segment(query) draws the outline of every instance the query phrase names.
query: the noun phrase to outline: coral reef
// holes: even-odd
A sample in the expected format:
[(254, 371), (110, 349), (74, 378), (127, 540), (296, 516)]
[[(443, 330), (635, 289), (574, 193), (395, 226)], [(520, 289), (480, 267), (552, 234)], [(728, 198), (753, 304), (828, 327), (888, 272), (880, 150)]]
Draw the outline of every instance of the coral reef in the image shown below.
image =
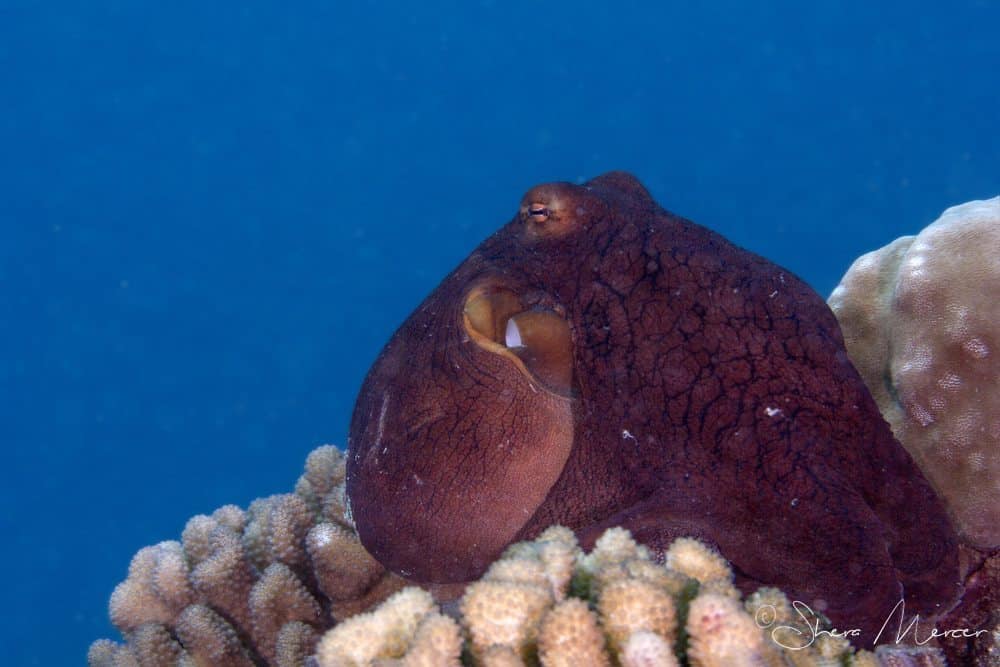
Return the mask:
[(1000, 304), (995, 295), (1000, 293), (1000, 197), (953, 206), (916, 236), (903, 237), (856, 260), (828, 300), (841, 325), (850, 359), (857, 367), (895, 433), (946, 502), (947, 509), (964, 542), (961, 552), (965, 590), (960, 604), (939, 620), (943, 627), (990, 630), (974, 637), (946, 636), (940, 640), (948, 655), (985, 665), (1000, 666), (1000, 384)]
[[(254, 501), (246, 511), (232, 505), (189, 521), (180, 539), (141, 549), (132, 560), (127, 577), (113, 592), (108, 611), (126, 643), (98, 640), (87, 657), (94, 667), (181, 665), (308, 665), (312, 667), (396, 666), (571, 667), (646, 667), (752, 665), (879, 667), (946, 664), (940, 647), (887, 645), (859, 652), (819, 614), (806, 615), (777, 588), (762, 588), (742, 600), (729, 563), (705, 543), (685, 537), (672, 541), (659, 562), (623, 528), (608, 529), (585, 555), (570, 530), (554, 525), (530, 541), (511, 545), (480, 579), (459, 590), (441, 586), (423, 590), (386, 571), (361, 545), (345, 504), (345, 456), (329, 445), (311, 452), (294, 492)], [(961, 553), (966, 592), (959, 606), (924, 626), (965, 630), (939, 639), (953, 664), (1000, 665), (1000, 355), (1000, 300), (1000, 198), (953, 207), (916, 237), (907, 237), (857, 260), (829, 300), (844, 330), (848, 351), (896, 433), (944, 498), (965, 542)]]
[(422, 589), (409, 587), (393, 595), (375, 611), (354, 616), (341, 623), (325, 634), (317, 647), (316, 657), (319, 664), (325, 667), (363, 667), (378, 661), (383, 665), (397, 664), (410, 666), (445, 667), (459, 664), (462, 642), (457, 622), (439, 612), (431, 595)]
[(896, 434), (944, 500), (963, 541), (986, 551), (1000, 547), (1000, 391), (996, 391), (1000, 368), (1000, 240), (1000, 197), (982, 201), (974, 201), (950, 208), (916, 236), (904, 237), (855, 261), (828, 300), (843, 329), (848, 352)]
[(300, 665), (312, 654), (320, 634), (336, 622), (366, 609), (401, 588), (404, 582), (384, 570), (361, 546), (345, 513), (343, 456), (335, 447), (325, 446), (311, 452), (294, 494), (279, 495), (255, 501), (246, 511), (232, 505), (221, 508), (209, 516), (194, 516), (184, 529), (181, 542), (165, 542), (140, 550), (132, 560), (127, 579), (114, 590), (109, 604), (111, 620), (128, 641), (123, 646), (104, 640), (92, 644), (89, 656), (90, 665), (113, 667), (136, 665)]
[[(874, 652), (855, 653), (846, 639), (834, 635), (823, 621), (812, 627), (793, 613), (791, 603), (777, 589), (763, 589), (743, 603), (732, 583), (733, 574), (723, 557), (696, 540), (681, 539), (670, 549), (666, 564), (659, 564), (623, 528), (609, 528), (589, 555), (581, 553), (570, 530), (553, 526), (532, 542), (514, 544), (479, 580), (468, 587), (458, 607), (462, 633), (441, 614), (428, 593), (409, 587), (373, 611), (339, 624), (321, 639), (317, 655), (318, 667), (359, 667), (363, 665), (458, 665), (463, 640), (462, 664), (490, 667), (591, 667), (669, 667), (683, 665), (702, 667), (868, 665), (945, 665), (937, 648), (880, 647)], [(419, 629), (431, 621), (441, 625), (435, 645), (437, 663), (422, 662), (428, 640)], [(671, 561), (684, 570), (672, 569)]]
[(889, 647), (855, 653), (847, 640), (832, 633), (824, 618), (803, 620), (780, 590), (764, 588), (742, 602), (729, 565), (720, 554), (697, 540), (682, 537), (670, 545), (660, 563), (623, 528), (608, 529), (586, 555), (570, 529), (552, 526), (532, 541), (514, 544), (455, 600), (435, 600), (431, 593), (386, 573), (359, 545), (343, 501), (343, 454), (324, 446), (311, 453), (295, 493), (255, 501), (246, 512), (231, 505), (189, 521), (180, 542), (165, 542), (142, 550), (134, 557), (126, 580), (113, 592), (109, 613), (127, 641), (124, 645), (103, 639), (92, 644), (88, 659), (92, 666), (225, 665), (310, 665), (314, 667), (455, 667), (459, 666), (636, 667), (778, 665), (945, 665), (939, 650)]

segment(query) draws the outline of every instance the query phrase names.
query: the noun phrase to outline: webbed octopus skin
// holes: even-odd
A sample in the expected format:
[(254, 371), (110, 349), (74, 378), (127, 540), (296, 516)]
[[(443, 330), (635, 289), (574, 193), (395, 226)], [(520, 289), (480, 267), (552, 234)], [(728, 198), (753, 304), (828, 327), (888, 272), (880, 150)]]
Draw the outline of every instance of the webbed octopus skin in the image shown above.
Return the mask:
[(713, 544), (731, 561), (743, 592), (771, 584), (829, 617), (839, 630), (861, 629), (854, 643), (869, 646), (901, 598), (909, 615), (945, 613), (961, 592), (956, 536), (933, 490), (892, 433), (847, 356), (838, 324), (820, 296), (788, 271), (659, 206), (634, 176), (614, 171), (580, 185), (553, 182), (527, 192), (516, 217), (484, 242), (436, 288), (394, 334), (369, 372), (355, 406), (348, 444), (347, 493), (362, 543), (383, 565), (416, 582), (467, 582), (480, 574), (511, 542), (528, 539), (554, 523), (571, 527), (586, 547), (611, 525), (622, 525), (657, 553), (678, 536), (694, 536)]

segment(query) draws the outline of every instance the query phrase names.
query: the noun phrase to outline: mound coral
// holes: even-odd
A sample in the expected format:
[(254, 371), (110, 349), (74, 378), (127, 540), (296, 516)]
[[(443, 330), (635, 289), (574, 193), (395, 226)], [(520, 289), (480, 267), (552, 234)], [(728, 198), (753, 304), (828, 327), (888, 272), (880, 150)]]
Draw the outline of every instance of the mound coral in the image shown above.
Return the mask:
[(895, 433), (945, 501), (961, 537), (971, 545), (984, 550), (1000, 548), (1000, 393), (997, 389), (1000, 368), (1000, 204), (1000, 197), (951, 207), (916, 236), (904, 237), (855, 261), (828, 300), (842, 327), (850, 358), (857, 367)]
[[(190, 520), (180, 542), (166, 542), (141, 550), (132, 560), (127, 579), (113, 591), (110, 606), (111, 617), (126, 639), (125, 645), (102, 639), (92, 645), (88, 661), (95, 667), (178, 665), (316, 665), (320, 667), (456, 667), (461, 664), (489, 667), (540, 665), (548, 667), (610, 666), (636, 667), (746, 665), (893, 664), (900, 653), (854, 654), (848, 642), (824, 635), (814, 642), (777, 642), (776, 623), (798, 638), (813, 631), (795, 618), (788, 600), (777, 589), (763, 589), (742, 604), (728, 563), (711, 548), (694, 539), (676, 539), (659, 563), (622, 528), (608, 529), (588, 555), (582, 552), (572, 531), (556, 525), (532, 541), (514, 544), (456, 601), (444, 601), (445, 613), (429, 591), (411, 586), (384, 571), (360, 546), (343, 503), (343, 455), (333, 447), (321, 447), (311, 454), (294, 493), (255, 501), (246, 512), (232, 505)], [(928, 665), (944, 665), (940, 654), (930, 651)]]

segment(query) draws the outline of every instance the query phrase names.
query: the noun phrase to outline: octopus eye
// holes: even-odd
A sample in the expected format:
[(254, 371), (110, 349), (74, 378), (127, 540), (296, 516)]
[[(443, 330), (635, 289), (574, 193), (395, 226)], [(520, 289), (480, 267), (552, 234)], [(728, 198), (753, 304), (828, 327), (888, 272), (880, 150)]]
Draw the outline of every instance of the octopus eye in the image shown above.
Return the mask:
[(472, 341), (484, 349), (508, 359), (550, 391), (563, 396), (570, 396), (573, 364), (571, 335), (568, 324), (563, 316), (551, 310), (530, 308), (526, 309), (514, 292), (501, 288), (475, 288), (467, 298), (464, 309), (464, 326)]
[(543, 223), (548, 220), (551, 214), (550, 210), (545, 205), (538, 203), (533, 203), (528, 208), (528, 213), (531, 220), (536, 223)]

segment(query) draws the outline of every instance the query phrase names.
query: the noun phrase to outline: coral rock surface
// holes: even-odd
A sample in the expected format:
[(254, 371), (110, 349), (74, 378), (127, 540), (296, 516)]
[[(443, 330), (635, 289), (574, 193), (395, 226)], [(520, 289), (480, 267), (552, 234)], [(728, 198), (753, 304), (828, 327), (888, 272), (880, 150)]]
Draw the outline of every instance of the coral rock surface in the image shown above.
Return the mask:
[(842, 327), (848, 352), (896, 434), (945, 502), (963, 541), (982, 550), (1000, 547), (1000, 359), (1000, 197), (983, 201), (974, 201), (950, 208), (916, 236), (903, 237), (856, 260), (828, 300)]

